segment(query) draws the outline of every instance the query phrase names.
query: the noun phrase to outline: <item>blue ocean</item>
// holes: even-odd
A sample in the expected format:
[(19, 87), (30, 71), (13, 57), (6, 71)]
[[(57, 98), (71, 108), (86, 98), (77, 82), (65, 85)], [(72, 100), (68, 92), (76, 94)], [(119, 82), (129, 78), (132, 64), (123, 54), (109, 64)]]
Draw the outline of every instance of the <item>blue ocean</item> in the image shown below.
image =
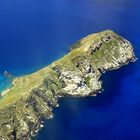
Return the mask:
[[(3, 76), (3, 72), (6, 71), (10, 72), (13, 76), (20, 76), (31, 73), (51, 63), (55, 60), (61, 57), (67, 53), (71, 45), (81, 38), (91, 33), (98, 32), (107, 29), (111, 29), (131, 41), (133, 45), (136, 56), (140, 58), (140, 0), (60, 0), (0, 0), (0, 91), (1, 91), (10, 86), (10, 81)], [(59, 101), (60, 107), (54, 109), (54, 118), (50, 120), (45, 121), (44, 126), (33, 140), (140, 140), (140, 61), (139, 59), (135, 62), (123, 67), (118, 70), (109, 72), (103, 75), (101, 79), (104, 81), (103, 85), (104, 91), (96, 97), (80, 98), (61, 98)]]

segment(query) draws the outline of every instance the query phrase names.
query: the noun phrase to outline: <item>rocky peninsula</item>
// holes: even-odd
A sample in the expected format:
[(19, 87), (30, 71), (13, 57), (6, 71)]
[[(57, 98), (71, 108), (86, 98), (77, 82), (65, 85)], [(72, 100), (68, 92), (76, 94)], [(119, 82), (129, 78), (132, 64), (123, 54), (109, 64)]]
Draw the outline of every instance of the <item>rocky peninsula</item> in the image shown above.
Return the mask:
[(53, 117), (52, 109), (58, 106), (58, 98), (66, 96), (82, 97), (91, 96), (95, 96), (102, 91), (102, 83), (100, 79), (101, 75), (106, 72), (112, 70), (117, 69), (124, 65), (128, 64), (130, 62), (134, 62), (135, 57), (131, 43), (122, 37), (110, 30), (105, 31), (89, 35), (76, 43), (70, 48), (70, 52), (62, 58), (54, 62), (50, 65), (34, 73), (22, 77), (18, 77), (13, 80), (13, 86), (9, 89), (5, 93), (0, 101), (0, 140), (28, 140), (37, 133), (42, 125), (44, 119), (49, 119)]

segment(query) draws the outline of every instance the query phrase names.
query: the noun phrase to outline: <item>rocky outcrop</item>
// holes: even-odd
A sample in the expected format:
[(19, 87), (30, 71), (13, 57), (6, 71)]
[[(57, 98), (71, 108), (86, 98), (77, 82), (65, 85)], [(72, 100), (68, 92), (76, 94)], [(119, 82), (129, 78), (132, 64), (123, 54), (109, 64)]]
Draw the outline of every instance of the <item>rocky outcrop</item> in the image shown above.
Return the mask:
[[(94, 96), (102, 90), (102, 83), (100, 80), (100, 76), (105, 72), (111, 70), (116, 69), (126, 64), (135, 60), (135, 57), (132, 46), (129, 42), (112, 31), (108, 30), (96, 34), (90, 35), (84, 38), (79, 41), (72, 47), (70, 52), (65, 56), (61, 59), (51, 64), (51, 65), (36, 73), (23, 78), (22, 77), (14, 81), (14, 85), (8, 92), (6, 96), (0, 102), (3, 106), (1, 104), (0, 111), (0, 140), (28, 140), (37, 133), (39, 129), (43, 126), (43, 119), (49, 119), (53, 117), (52, 110), (53, 108), (58, 106), (58, 101), (59, 97), (66, 96), (82, 97), (83, 96)], [(18, 98), (14, 98), (17, 93)], [(22, 88), (17, 85), (21, 84)], [(29, 88), (29, 83), (32, 88)], [(33, 78), (36, 81), (32, 81)], [(16, 81), (20, 80), (20, 82)], [(10, 103), (7, 101), (11, 101)]]

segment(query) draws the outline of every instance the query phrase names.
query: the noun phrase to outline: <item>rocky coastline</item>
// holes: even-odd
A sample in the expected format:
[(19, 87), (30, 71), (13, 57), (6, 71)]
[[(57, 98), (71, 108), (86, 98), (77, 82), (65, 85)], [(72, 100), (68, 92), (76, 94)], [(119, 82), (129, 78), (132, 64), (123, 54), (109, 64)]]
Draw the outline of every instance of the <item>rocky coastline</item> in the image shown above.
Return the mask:
[(99, 33), (89, 35), (82, 39), (72, 46), (69, 53), (65, 56), (57, 61), (46, 67), (30, 75), (24, 77), (20, 77), (14, 80), (14, 84), (12, 88), (7, 90), (5, 95), (4, 93), (3, 99), (0, 100), (0, 126), (2, 126), (0, 129), (0, 140), (30, 140), (33, 135), (34, 137), (43, 125), (43, 120), (53, 118), (53, 114), (52, 111), (54, 107), (58, 107), (58, 99), (62, 97), (69, 96), (78, 97), (95, 96), (102, 91), (102, 82), (100, 79), (101, 75), (106, 72), (120, 68), (120, 67), (136, 60), (134, 52), (131, 43), (122, 37), (121, 37), (111, 30), (107, 30)]

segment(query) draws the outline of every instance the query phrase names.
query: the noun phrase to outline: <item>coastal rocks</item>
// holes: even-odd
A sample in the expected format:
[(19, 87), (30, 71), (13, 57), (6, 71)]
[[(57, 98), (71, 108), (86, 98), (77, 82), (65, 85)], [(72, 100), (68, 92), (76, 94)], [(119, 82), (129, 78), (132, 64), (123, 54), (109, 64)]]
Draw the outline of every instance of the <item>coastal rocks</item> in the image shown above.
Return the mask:
[(67, 71), (68, 72), (63, 72), (61, 77), (66, 84), (66, 86), (67, 87), (63, 88), (64, 92), (68, 94), (69, 95), (73, 95), (77, 96), (80, 95), (78, 96), (82, 95), (80, 96), (87, 94), (89, 94), (90, 90), (91, 91), (84, 82), (84, 78), (82, 76), (75, 72)]
[(52, 108), (59, 106), (58, 101), (59, 97), (70, 96), (77, 97), (91, 96), (95, 96), (102, 91), (102, 83), (100, 79), (101, 75), (106, 72), (110, 70), (117, 69), (122, 66), (134, 61), (135, 57), (131, 43), (118, 35), (112, 31), (108, 30), (102, 32), (90, 35), (84, 38), (79, 41), (72, 47), (70, 52), (65, 56), (59, 60), (55, 62), (49, 66), (38, 71), (30, 75), (23, 77), (18, 78), (14, 80), (13, 87), (7, 90), (4, 95), (3, 99), (0, 100), (0, 127), (0, 140), (30, 140), (31, 137), (36, 135), (39, 130), (43, 127), (43, 120), (53, 118)]
[(4, 75), (3, 73), (4, 77), (9, 78), (11, 78), (9, 79), (13, 78), (12, 74), (7, 71), (4, 71)]
[(5, 140), (28, 140), (34, 135), (38, 132), (42, 125), (42, 120), (45, 119), (49, 118), (53, 115), (51, 111), (52, 109), (51, 107), (47, 105), (47, 102), (45, 102), (44, 103), (43, 98), (39, 98), (39, 97), (33, 94), (26, 100), (22, 99), (17, 103), (13, 106), (5, 108), (7, 110), (0, 110), (4, 112), (0, 112), (0, 117), (1, 119), (0, 124), (2, 127), (0, 133), (0, 140), (2, 140), (2, 138)]
[(86, 96), (92, 93), (94, 94), (95, 91), (101, 90), (101, 83), (99, 79), (99, 76), (95, 73), (94, 72), (93, 67), (92, 69), (92, 65), (90, 65), (86, 59), (84, 63), (83, 61), (83, 63), (79, 65), (79, 70), (71, 71), (62, 71), (60, 77), (58, 78), (62, 80), (59, 81), (63, 81), (63, 82), (65, 86), (63, 88), (62, 86), (64, 93), (66, 93), (67, 95), (74, 96)]

